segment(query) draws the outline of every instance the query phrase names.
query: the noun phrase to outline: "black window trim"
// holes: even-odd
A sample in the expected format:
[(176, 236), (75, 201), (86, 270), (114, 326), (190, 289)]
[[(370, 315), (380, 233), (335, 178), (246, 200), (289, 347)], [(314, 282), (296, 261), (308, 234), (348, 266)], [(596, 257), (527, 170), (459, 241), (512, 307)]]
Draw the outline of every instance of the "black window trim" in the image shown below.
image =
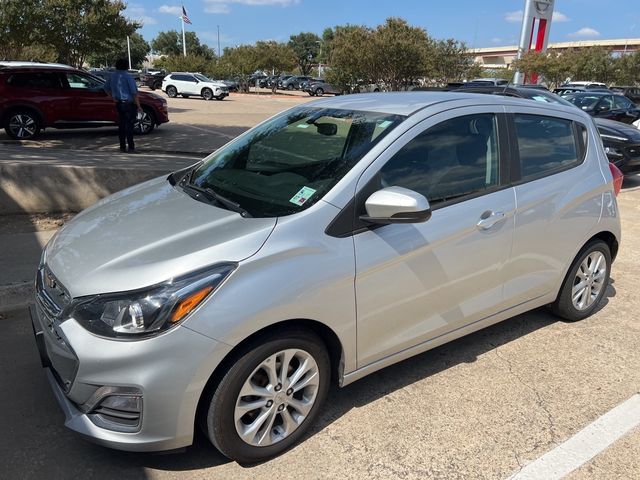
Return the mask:
[[(511, 168), (511, 186), (518, 186), (570, 170), (584, 164), (588, 145), (588, 134), (587, 137), (587, 144), (582, 145), (583, 142), (577, 139), (582, 137), (578, 132), (578, 125), (581, 125), (588, 132), (586, 125), (571, 119), (565, 117), (548, 114), (530, 113), (519, 112), (506, 114), (509, 120), (510, 131), (509, 134), (511, 146), (513, 145), (510, 164)], [(521, 170), (521, 165), (519, 151), (519, 145), (516, 132), (515, 119), (515, 115), (524, 115), (555, 118), (560, 120), (564, 120), (572, 123), (572, 129), (576, 151), (579, 157), (577, 162), (567, 166), (552, 169), (539, 174), (523, 178)]]
[[(431, 211), (436, 211), (456, 204), (513, 187), (511, 180), (511, 172), (514, 164), (510, 160), (513, 156), (510, 138), (508, 114), (500, 112), (484, 112), (482, 113), (471, 113), (451, 118), (485, 114), (493, 114), (496, 118), (497, 122), (498, 170), (498, 184), (486, 189), (446, 201), (430, 204)], [(345, 238), (386, 226), (387, 225), (365, 223), (359, 217), (366, 214), (365, 205), (366, 199), (377, 190), (380, 184), (379, 171), (374, 176), (359, 190), (329, 224), (325, 230), (325, 234), (338, 238)], [(402, 148), (422, 133), (442, 122), (438, 122), (421, 131), (408, 140)], [(387, 161), (391, 160), (397, 152), (395, 152)]]

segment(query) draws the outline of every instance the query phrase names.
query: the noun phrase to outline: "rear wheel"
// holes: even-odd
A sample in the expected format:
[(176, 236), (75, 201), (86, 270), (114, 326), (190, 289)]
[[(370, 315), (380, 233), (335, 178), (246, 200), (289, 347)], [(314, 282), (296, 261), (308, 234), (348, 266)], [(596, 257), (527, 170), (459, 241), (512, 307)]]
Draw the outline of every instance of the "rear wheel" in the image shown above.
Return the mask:
[(5, 124), (5, 131), (11, 138), (19, 140), (25, 140), (33, 138), (40, 132), (41, 127), (39, 117), (34, 111), (25, 109), (11, 111), (6, 117)]
[(151, 133), (154, 129), (156, 124), (155, 120), (155, 116), (152, 110), (146, 106), (142, 106), (142, 112), (138, 112), (134, 126), (134, 134), (145, 135)]
[(551, 306), (552, 311), (559, 316), (570, 321), (575, 321), (583, 319), (591, 315), (596, 309), (604, 296), (609, 283), (611, 263), (611, 256), (609, 247), (603, 240), (595, 240), (588, 243), (575, 258), (564, 281), (557, 299)]
[(170, 98), (174, 98), (176, 97), (178, 93), (176, 88), (174, 86), (170, 86), (166, 88), (166, 92), (167, 94)]
[(226, 456), (240, 462), (252, 463), (268, 459), (282, 453), (299, 441), (317, 416), (328, 390), (330, 373), (329, 357), (321, 339), (312, 333), (304, 331), (274, 334), (247, 348), (240, 354), (207, 400), (205, 430), (213, 444)]
[(206, 100), (212, 100), (213, 96), (213, 94), (212, 90), (208, 88), (204, 88), (201, 93), (202, 97)]

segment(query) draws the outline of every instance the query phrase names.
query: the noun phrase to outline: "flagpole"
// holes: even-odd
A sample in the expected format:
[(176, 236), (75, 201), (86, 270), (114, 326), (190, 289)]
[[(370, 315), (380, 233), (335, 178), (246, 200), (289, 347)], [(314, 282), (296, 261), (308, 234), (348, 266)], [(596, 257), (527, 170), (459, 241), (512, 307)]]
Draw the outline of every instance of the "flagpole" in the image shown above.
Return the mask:
[(181, 15), (182, 32), (183, 48), (183, 56), (186, 57), (186, 45), (185, 38), (184, 19)]

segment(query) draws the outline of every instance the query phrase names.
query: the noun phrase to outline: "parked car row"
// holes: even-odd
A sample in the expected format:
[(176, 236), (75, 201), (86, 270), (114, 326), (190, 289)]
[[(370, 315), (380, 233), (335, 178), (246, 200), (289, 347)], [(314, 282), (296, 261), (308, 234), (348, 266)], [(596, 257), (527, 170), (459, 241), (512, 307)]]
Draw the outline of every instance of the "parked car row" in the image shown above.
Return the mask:
[[(22, 140), (34, 138), (45, 128), (84, 128), (117, 125), (117, 113), (114, 101), (103, 89), (104, 80), (85, 71), (59, 64), (45, 64), (34, 62), (0, 62), (0, 123), (11, 138)], [(167, 103), (166, 99), (154, 93), (141, 91), (138, 96), (143, 111), (138, 114), (134, 131), (139, 134), (149, 134), (156, 126), (169, 121)]]

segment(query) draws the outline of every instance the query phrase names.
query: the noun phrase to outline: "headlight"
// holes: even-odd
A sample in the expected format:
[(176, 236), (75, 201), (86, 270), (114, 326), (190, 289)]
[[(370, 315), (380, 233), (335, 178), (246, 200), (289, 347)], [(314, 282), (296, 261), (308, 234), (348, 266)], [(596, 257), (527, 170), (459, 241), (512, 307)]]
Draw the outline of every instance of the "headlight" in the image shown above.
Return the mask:
[(238, 266), (234, 263), (225, 263), (170, 280), (164, 283), (144, 289), (121, 293), (100, 295), (75, 299), (68, 315), (76, 320), (89, 331), (101, 336), (123, 338), (146, 337), (168, 329), (178, 324), (209, 296), (214, 292), (217, 288)]

